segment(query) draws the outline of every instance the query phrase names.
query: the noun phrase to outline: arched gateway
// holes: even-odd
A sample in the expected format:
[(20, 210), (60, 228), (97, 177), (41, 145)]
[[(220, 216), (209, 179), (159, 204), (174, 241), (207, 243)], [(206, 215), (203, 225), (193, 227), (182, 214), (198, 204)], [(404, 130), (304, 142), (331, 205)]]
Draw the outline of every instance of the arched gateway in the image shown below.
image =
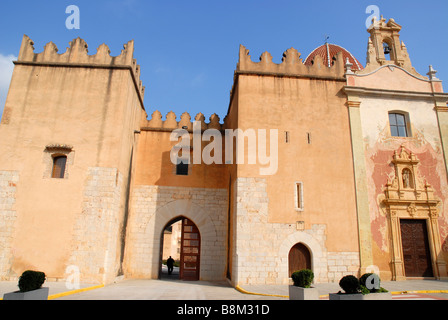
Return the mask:
[[(198, 228), (194, 222), (187, 218), (183, 217), (179, 217), (171, 221), (167, 226), (168, 227), (177, 222), (181, 221), (181, 240), (179, 245), (180, 253), (180, 260), (179, 279), (187, 281), (196, 281), (200, 280), (201, 242), (201, 236)], [(162, 255), (164, 243), (164, 233), (162, 230), (161, 238), (160, 261), (160, 266), (162, 261)], [(159, 279), (161, 276), (161, 271), (159, 268)]]
[(127, 254), (126, 273), (128, 277), (147, 279), (158, 279), (160, 274), (163, 244), (163, 234), (165, 229), (177, 221), (183, 221), (182, 227), (183, 231), (182, 243), (183, 263), (181, 279), (188, 280), (220, 281), (225, 280), (226, 270), (226, 238), (224, 225), (219, 228), (216, 224), (222, 221), (213, 220), (214, 216), (209, 214), (206, 206), (202, 206), (189, 199), (181, 199), (172, 201), (156, 209), (154, 214), (144, 214), (131, 218), (130, 227), (135, 232), (130, 232), (127, 242)]

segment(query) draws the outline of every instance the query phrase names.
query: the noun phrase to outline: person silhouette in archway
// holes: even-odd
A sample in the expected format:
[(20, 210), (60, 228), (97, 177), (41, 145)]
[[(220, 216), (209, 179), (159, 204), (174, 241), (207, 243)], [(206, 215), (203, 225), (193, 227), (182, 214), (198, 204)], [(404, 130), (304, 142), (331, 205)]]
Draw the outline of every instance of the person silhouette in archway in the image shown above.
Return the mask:
[(174, 259), (172, 259), (171, 255), (167, 261), (168, 273), (170, 275), (171, 275), (173, 271), (174, 265)]

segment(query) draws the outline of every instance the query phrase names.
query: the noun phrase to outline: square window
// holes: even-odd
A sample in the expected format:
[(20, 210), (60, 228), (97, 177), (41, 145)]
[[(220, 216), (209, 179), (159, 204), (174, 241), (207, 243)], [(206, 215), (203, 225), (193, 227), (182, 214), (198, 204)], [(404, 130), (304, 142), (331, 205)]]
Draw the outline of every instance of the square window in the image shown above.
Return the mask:
[(189, 168), (188, 162), (184, 160), (181, 160), (180, 163), (177, 164), (176, 169), (176, 175), (184, 176), (188, 176)]

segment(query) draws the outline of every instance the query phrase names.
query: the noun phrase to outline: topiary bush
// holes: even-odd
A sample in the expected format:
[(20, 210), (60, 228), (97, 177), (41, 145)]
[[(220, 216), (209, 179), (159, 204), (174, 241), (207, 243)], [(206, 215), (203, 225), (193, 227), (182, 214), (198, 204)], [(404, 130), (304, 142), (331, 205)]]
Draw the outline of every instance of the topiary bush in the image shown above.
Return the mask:
[(297, 271), (292, 274), (292, 279), (294, 283), (294, 286), (299, 287), (306, 288), (310, 288), (312, 283), (314, 279), (314, 274), (311, 270), (305, 269), (303, 270)]
[(380, 278), (377, 274), (371, 273), (366, 273), (361, 276), (359, 280), (362, 294), (366, 294), (373, 293), (388, 292), (388, 291), (380, 286), (381, 280), (380, 282)]
[[(364, 287), (372, 293), (376, 292), (380, 287), (380, 277), (373, 273), (366, 273), (361, 276), (359, 280), (361, 286)], [(370, 283), (365, 283), (368, 282)]]
[(355, 294), (360, 292), (360, 284), (358, 278), (352, 275), (349, 275), (342, 278), (339, 283), (340, 287), (348, 294)]
[(41, 288), (44, 283), (46, 279), (46, 277), (45, 273), (41, 272), (33, 271), (25, 271), (21, 276), (19, 279), (18, 287), (19, 285), (20, 292), (27, 292), (36, 290), (41, 289)]

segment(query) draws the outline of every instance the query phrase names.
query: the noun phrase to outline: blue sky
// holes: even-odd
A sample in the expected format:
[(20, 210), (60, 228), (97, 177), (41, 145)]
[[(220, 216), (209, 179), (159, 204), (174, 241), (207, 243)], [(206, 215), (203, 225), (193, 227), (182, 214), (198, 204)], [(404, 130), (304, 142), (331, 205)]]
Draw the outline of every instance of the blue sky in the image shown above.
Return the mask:
[[(393, 18), (403, 26), (401, 38), (406, 44), (413, 64), (417, 71), (425, 75), (431, 63), (438, 72), (437, 76), (443, 80), (448, 79), (448, 0), (406, 1), (347, 0), (315, 2), (311, 1), (231, 0), (150, 1), (144, 0), (109, 0), (79, 1), (52, 0), (38, 1), (0, 0), (0, 39), (0, 115), (3, 109), (12, 66), (10, 61), (18, 55), (23, 34), (27, 34), (35, 43), (35, 52), (41, 52), (46, 43), (53, 41), (59, 49), (59, 53), (63, 53), (71, 40), (80, 36), (89, 44), (89, 54), (95, 54), (99, 45), (106, 43), (111, 50), (111, 55), (118, 55), (127, 41), (135, 40), (135, 57), (142, 68), (142, 80), (146, 87), (145, 106), (149, 116), (155, 110), (161, 111), (164, 116), (172, 109), (178, 116), (187, 110), (193, 118), (199, 112), (204, 113), (207, 119), (215, 112), (223, 119), (227, 111), (234, 70), (238, 61), (238, 48), (241, 43), (249, 49), (253, 60), (257, 61), (262, 52), (267, 51), (272, 54), (274, 62), (280, 63), (284, 51), (292, 47), (301, 52), (303, 60), (315, 48), (323, 44), (326, 34), (330, 36), (329, 42), (344, 46), (365, 65), (368, 36), (365, 25), (368, 14), (365, 9), (370, 5), (377, 5), (385, 19)], [(81, 25), (79, 30), (68, 30), (65, 25), (66, 17), (66, 7), (73, 4), (79, 7), (81, 14)]]

